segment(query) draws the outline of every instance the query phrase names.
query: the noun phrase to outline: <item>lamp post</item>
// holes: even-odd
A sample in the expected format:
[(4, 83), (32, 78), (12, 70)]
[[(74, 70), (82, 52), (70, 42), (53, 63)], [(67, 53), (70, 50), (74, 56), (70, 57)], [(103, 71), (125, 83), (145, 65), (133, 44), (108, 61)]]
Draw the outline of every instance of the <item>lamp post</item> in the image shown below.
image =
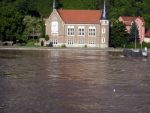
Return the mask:
[(141, 42), (141, 49), (143, 48), (142, 45), (143, 47), (143, 42)]
[(136, 28), (135, 30), (135, 50), (136, 48)]
[(34, 36), (35, 30), (34, 32), (35, 29), (33, 27), (33, 38), (34, 40)]

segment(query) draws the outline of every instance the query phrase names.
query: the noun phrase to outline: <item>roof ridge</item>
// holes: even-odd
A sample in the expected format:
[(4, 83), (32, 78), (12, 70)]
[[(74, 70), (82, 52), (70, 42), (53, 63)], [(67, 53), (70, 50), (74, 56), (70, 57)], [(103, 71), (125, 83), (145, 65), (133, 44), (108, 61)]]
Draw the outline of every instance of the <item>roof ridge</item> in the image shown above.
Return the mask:
[(77, 10), (72, 9), (72, 10), (67, 9), (67, 10), (60, 9), (58, 10), (57, 11), (62, 19), (65, 23), (81, 23), (79, 24), (84, 23), (82, 24), (87, 23), (93, 24), (98, 23), (99, 23), (99, 21), (102, 15), (102, 11), (100, 10), (81, 10), (77, 9)]
[(103, 11), (101, 10), (96, 10), (90, 9), (92, 10), (88, 9), (87, 10), (83, 9), (58, 9), (56, 10), (60, 10), (64, 11), (62, 10), (66, 11), (64, 10), (69, 11)]

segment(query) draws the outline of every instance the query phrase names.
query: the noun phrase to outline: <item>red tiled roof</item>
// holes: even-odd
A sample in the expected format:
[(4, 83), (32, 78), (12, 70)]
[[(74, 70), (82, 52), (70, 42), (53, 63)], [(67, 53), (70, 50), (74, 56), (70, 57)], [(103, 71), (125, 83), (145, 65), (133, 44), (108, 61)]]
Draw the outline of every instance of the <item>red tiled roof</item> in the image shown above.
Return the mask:
[(150, 30), (148, 30), (145, 35), (146, 37), (150, 37)]
[(121, 16), (121, 18), (125, 21), (134, 21), (132, 20), (136, 18), (135, 17), (127, 16)]
[(142, 20), (142, 22), (146, 22), (145, 21), (143, 17), (136, 17)]
[(123, 23), (127, 26), (131, 26), (131, 22), (133, 21), (124, 21)]
[(60, 16), (63, 20), (64, 22), (70, 24), (70, 23), (73, 24), (95, 24), (99, 23), (99, 21), (102, 15), (102, 11), (98, 10), (67, 10), (59, 9), (61, 10), (57, 10)]
[(132, 21), (135, 19), (140, 18), (138, 19), (142, 20), (142, 22), (145, 22), (143, 17), (138, 17), (126, 16), (119, 16), (123, 19), (123, 23), (127, 26), (130, 26)]
[(126, 26), (130, 26), (132, 21), (136, 18), (128, 16), (121, 16), (122, 20), (123, 18), (123, 22)]

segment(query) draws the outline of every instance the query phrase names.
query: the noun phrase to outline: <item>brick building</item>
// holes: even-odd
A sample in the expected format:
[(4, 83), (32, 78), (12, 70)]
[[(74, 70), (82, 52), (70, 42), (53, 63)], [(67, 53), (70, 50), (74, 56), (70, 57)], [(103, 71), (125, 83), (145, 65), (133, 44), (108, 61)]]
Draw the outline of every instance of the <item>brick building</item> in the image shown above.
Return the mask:
[(146, 33), (145, 35), (144, 42), (150, 43), (150, 28)]
[(140, 43), (141, 42), (143, 42), (145, 37), (145, 22), (143, 17), (138, 17), (124, 16), (120, 16), (119, 19), (119, 21), (123, 22), (123, 23), (125, 26), (128, 33), (129, 33), (133, 22), (134, 20), (138, 28), (139, 34)]
[(46, 28), (46, 35), (50, 36), (49, 37), (49, 41), (46, 43), (48, 43), (52, 42), (54, 46), (58, 47), (62, 45), (64, 45), (68, 47), (83, 47), (85, 46), (90, 47), (94, 47), (105, 48), (109, 47), (109, 21), (106, 17), (106, 13), (105, 0), (104, 3), (104, 9), (102, 10), (74, 10), (56, 9), (55, 6), (55, 2), (54, 0), (53, 6), (53, 10), (49, 17), (50, 18), (47, 18), (45, 22)]

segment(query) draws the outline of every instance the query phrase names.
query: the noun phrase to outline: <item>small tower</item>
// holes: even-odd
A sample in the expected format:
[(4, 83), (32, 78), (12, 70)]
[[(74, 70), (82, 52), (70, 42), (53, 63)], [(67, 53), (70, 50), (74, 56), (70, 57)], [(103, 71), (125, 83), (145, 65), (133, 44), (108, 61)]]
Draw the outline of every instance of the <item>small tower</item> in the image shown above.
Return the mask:
[(108, 48), (109, 46), (109, 20), (107, 19), (106, 12), (106, 4), (105, 0), (104, 1), (104, 5), (102, 14), (102, 18), (100, 20), (100, 27), (101, 25), (100, 32), (100, 48)]
[(53, 0), (53, 10), (56, 9), (56, 2), (57, 1)]

